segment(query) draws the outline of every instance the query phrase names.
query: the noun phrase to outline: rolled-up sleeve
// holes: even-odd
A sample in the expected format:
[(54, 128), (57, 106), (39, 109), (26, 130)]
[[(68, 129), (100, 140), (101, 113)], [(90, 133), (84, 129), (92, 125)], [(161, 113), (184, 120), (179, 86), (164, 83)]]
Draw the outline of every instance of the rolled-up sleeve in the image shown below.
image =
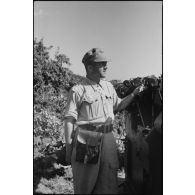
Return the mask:
[(118, 96), (113, 86), (113, 110), (116, 111), (117, 110), (120, 103), (122, 99), (118, 97)]
[(65, 111), (65, 118), (69, 117), (73, 117), (76, 121), (78, 117), (78, 108), (80, 100), (80, 97), (78, 93), (72, 89), (69, 92), (68, 99)]

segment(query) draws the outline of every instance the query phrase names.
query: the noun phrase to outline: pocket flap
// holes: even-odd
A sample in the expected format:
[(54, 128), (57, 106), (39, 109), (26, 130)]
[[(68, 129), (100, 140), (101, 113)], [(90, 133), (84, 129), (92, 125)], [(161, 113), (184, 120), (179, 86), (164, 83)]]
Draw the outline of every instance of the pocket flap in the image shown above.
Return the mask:
[(77, 140), (82, 143), (84, 144), (88, 144), (92, 146), (94, 146), (98, 145), (101, 141), (102, 133), (96, 132), (94, 132), (86, 130), (79, 129), (78, 135), (77, 136)]
[(112, 99), (112, 96), (109, 94), (107, 94), (105, 95), (107, 99)]
[(97, 101), (97, 97), (96, 99), (95, 97), (91, 95), (85, 94), (83, 98), (83, 101), (90, 103), (90, 104), (96, 101)]

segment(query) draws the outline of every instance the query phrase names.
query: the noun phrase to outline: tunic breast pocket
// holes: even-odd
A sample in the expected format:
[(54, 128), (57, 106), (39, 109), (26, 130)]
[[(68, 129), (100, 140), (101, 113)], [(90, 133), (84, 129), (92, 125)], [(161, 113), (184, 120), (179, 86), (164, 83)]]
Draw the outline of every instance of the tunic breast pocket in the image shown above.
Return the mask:
[(105, 98), (106, 96), (106, 101), (110, 104), (111, 104), (112, 107), (113, 103), (113, 99), (111, 95), (106, 95)]
[(113, 111), (113, 97), (111, 95), (107, 95), (105, 96), (106, 100), (105, 109), (106, 109), (107, 115), (111, 117), (112, 118), (114, 118)]
[(93, 96), (85, 95), (82, 102), (82, 108), (81, 108), (84, 113), (83, 113), (87, 118), (87, 119), (91, 120), (92, 119), (97, 118), (98, 110), (98, 100), (97, 98)]

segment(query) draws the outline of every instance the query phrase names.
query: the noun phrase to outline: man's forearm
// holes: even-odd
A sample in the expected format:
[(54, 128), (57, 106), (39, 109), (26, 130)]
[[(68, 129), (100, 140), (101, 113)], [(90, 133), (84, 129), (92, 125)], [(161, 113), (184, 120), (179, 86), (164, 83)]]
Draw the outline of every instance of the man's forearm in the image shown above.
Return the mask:
[(124, 98), (123, 98), (118, 107), (117, 111), (121, 111), (125, 109), (133, 100), (136, 95), (141, 94), (139, 93), (146, 89), (144, 85), (141, 85), (135, 89), (134, 90), (133, 92)]
[(68, 164), (71, 163), (71, 160), (72, 148), (73, 150), (72, 145), (72, 134), (74, 125), (73, 121), (74, 122), (72, 118), (68, 118), (65, 120), (64, 129), (65, 136), (66, 148), (66, 161)]
[(118, 107), (117, 111), (119, 111), (119, 112), (125, 109), (133, 100), (135, 95), (133, 94), (135, 93), (132, 93), (130, 94), (124, 98), (123, 98)]
[(65, 120), (64, 129), (65, 137), (65, 141), (67, 144), (71, 144), (72, 142), (72, 137), (71, 137), (73, 129), (74, 123), (73, 125), (73, 120), (71, 119), (67, 119)]

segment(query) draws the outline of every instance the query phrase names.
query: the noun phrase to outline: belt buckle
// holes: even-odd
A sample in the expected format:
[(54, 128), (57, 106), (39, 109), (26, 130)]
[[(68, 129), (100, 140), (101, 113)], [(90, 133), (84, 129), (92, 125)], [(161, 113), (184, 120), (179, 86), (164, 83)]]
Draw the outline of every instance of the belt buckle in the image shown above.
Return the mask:
[(101, 126), (96, 126), (96, 130), (97, 132), (101, 132)]
[(98, 131), (102, 133), (104, 133), (104, 127), (106, 126), (102, 125), (100, 127), (99, 125)]

